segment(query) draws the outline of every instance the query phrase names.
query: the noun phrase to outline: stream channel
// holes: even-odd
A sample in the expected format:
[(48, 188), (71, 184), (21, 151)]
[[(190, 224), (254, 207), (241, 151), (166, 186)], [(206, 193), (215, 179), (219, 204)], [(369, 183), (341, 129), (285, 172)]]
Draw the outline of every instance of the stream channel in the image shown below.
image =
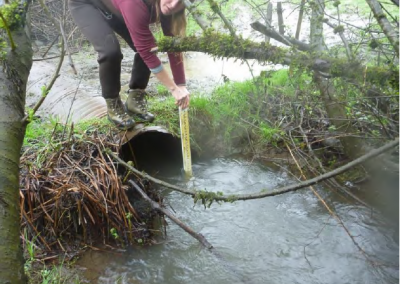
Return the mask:
[[(177, 217), (196, 231), (204, 235), (214, 247), (219, 256), (213, 254), (171, 221), (168, 220), (167, 237), (162, 243), (146, 248), (138, 247), (130, 248), (124, 253), (91, 251), (85, 254), (76, 264), (84, 268), (84, 276), (92, 283), (163, 283), (167, 284), (190, 283), (222, 284), (235, 283), (308, 283), (361, 283), (398, 283), (398, 261), (399, 257), (398, 236), (398, 225), (377, 212), (347, 200), (330, 191), (317, 187), (318, 191), (331, 207), (333, 207), (357, 242), (376, 264), (369, 263), (355, 245), (345, 231), (329, 213), (309, 189), (304, 189), (283, 195), (256, 200), (219, 204), (214, 203), (211, 207), (206, 209), (200, 204), (194, 206), (192, 198), (176, 192), (167, 192), (166, 201), (173, 209)], [(272, 189), (293, 182), (285, 172), (276, 170), (266, 165), (251, 163), (244, 160), (218, 158), (207, 162), (193, 164), (194, 176), (187, 184), (180, 173), (159, 177), (173, 184), (211, 191), (221, 191), (228, 194), (257, 192), (263, 189)]]
[[(215, 248), (220, 257), (214, 255), (172, 222), (168, 220), (167, 237), (162, 243), (149, 247), (133, 247), (124, 252), (89, 251), (77, 263), (90, 283), (162, 283), (167, 284), (190, 283), (198, 284), (259, 283), (283, 284), (288, 283), (352, 283), (398, 283), (399, 248), (398, 243), (398, 222), (392, 222), (377, 210), (372, 211), (325, 189), (318, 188), (323, 197), (342, 219), (356, 241), (375, 263), (368, 262), (345, 231), (317, 199), (309, 189), (263, 199), (213, 205), (207, 209), (199, 205), (193, 206), (193, 198), (174, 192), (166, 193), (166, 201), (176, 211), (176, 216), (196, 231), (204, 235)], [(234, 159), (215, 159), (193, 165), (194, 177), (188, 184), (189, 188), (206, 189), (210, 191), (221, 191), (228, 194), (257, 192), (263, 189), (271, 189), (293, 182), (286, 173), (267, 166)], [(106, 114), (104, 101), (100, 96), (97, 75), (97, 64), (93, 58), (83, 57), (75, 63), (83, 76), (82, 82), (72, 75), (66, 63), (60, 76), (38, 114), (45, 116), (55, 115), (62, 121), (68, 119), (71, 112), (73, 121)], [(252, 77), (247, 66), (238, 62), (224, 62), (198, 54), (186, 59), (189, 85), (205, 90), (212, 89), (221, 79), (210, 85), (209, 78), (220, 78), (222, 74), (233, 80), (242, 80)], [(27, 98), (27, 106), (33, 105), (41, 95), (41, 87), (50, 79), (56, 63), (40, 61), (33, 66), (28, 87), (30, 94)], [(181, 174), (177, 173), (158, 177), (176, 185), (186, 186)], [(132, 56), (126, 56), (123, 63), (124, 73), (129, 73)], [(261, 66), (252, 65), (253, 70), (257, 76)]]

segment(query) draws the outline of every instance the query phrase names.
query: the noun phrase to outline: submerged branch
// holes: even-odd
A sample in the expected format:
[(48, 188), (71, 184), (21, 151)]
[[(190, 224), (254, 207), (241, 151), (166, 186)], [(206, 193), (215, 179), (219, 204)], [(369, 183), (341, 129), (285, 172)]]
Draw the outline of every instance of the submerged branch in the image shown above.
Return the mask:
[(308, 180), (282, 187), (278, 188), (274, 190), (270, 189), (264, 189), (257, 193), (249, 194), (227, 195), (219, 195), (213, 192), (209, 192), (202, 190), (191, 190), (182, 188), (157, 179), (143, 172), (139, 171), (125, 162), (110, 150), (106, 150), (107, 153), (122, 165), (131, 171), (145, 179), (176, 191), (192, 196), (196, 198), (200, 195), (211, 200), (228, 202), (232, 202), (240, 200), (247, 200), (258, 199), (273, 196), (281, 195), (290, 192), (296, 191), (315, 184), (343, 173), (347, 171), (355, 166), (363, 163), (399, 145), (399, 140), (397, 139), (358, 158), (347, 164), (327, 173)]
[(192, 229), (185, 224), (176, 217), (168, 210), (164, 208), (163, 208), (157, 203), (150, 198), (134, 181), (130, 180), (127, 182), (150, 204), (152, 208), (162, 213), (168, 217), (176, 224), (193, 237), (199, 241), (202, 245), (208, 249), (212, 249), (213, 247), (202, 234), (197, 233)]

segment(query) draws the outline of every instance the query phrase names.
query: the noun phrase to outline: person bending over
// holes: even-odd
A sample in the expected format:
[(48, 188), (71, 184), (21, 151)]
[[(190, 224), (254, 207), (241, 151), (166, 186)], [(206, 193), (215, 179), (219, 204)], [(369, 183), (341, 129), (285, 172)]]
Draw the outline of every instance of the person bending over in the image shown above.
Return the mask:
[[(147, 95), (145, 91), (151, 72), (171, 92), (179, 107), (186, 109), (189, 105), (189, 93), (186, 86), (183, 58), (181, 53), (168, 53), (173, 79), (167, 73), (157, 55), (153, 52), (156, 48), (156, 43), (149, 26), (152, 23), (159, 22), (165, 36), (175, 36), (184, 35), (186, 27), (186, 22), (184, 6), (179, 0), (69, 0), (69, 6), (72, 17), (83, 34), (90, 42), (98, 54), (99, 76), (102, 93), (107, 105), (108, 119), (119, 128), (124, 130), (131, 128), (135, 125), (135, 121), (150, 122), (154, 121), (154, 115), (147, 111), (145, 96)], [(135, 52), (130, 81), (127, 101), (123, 104), (120, 97), (121, 85), (120, 81), (121, 73), (121, 63), (123, 56), (116, 34), (120, 35)]]

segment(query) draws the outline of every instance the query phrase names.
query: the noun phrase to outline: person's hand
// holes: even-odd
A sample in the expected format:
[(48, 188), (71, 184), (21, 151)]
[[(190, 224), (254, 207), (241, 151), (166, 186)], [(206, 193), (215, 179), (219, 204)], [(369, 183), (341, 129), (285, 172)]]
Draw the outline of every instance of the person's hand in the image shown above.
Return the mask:
[(182, 109), (186, 109), (189, 105), (190, 98), (190, 94), (186, 87), (187, 86), (176, 86), (178, 87), (173, 90), (172, 89), (172, 94), (176, 101), (175, 104), (182, 108)]

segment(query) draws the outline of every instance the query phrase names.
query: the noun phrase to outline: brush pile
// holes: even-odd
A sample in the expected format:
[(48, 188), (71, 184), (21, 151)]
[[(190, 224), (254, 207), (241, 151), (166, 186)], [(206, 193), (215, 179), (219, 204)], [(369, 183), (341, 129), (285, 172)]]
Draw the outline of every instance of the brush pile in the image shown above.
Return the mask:
[[(154, 218), (156, 213), (150, 209), (142, 206), (140, 212), (135, 205), (138, 201), (138, 197), (122, 181), (122, 177), (135, 179), (145, 191), (149, 191), (148, 185), (143, 180), (139, 180), (117, 166), (105, 152), (107, 148), (114, 152), (118, 152), (119, 146), (113, 133), (101, 134), (96, 131), (88, 134), (69, 134), (69, 138), (64, 138), (62, 133), (55, 131), (49, 141), (42, 141), (25, 148), (21, 160), (21, 180), (20, 199), (22, 230), (21, 234), (24, 241), (32, 242), (43, 252), (43, 256), (62, 251), (67, 252), (76, 252), (80, 247), (87, 246), (109, 245), (114, 246), (126, 245), (135, 243), (148, 244), (152, 241), (151, 229), (149, 225)], [(69, 132), (73, 133), (72, 127)]]

